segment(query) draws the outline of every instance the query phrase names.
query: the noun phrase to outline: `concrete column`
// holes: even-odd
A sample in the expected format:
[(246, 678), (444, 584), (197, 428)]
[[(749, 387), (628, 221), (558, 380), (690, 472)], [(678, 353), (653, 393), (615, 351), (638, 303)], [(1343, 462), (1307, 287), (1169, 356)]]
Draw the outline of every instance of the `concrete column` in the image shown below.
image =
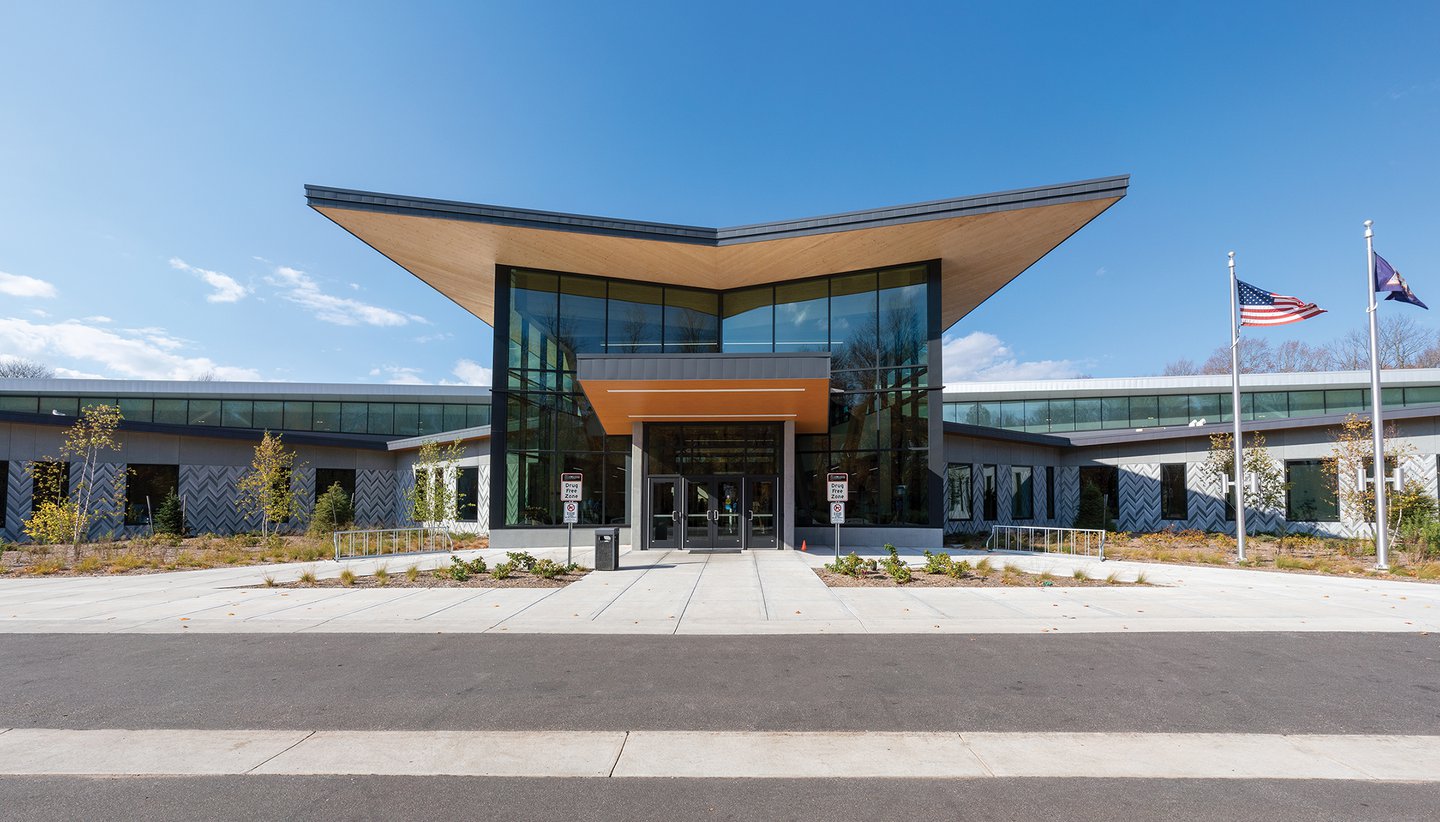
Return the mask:
[(644, 426), (643, 422), (634, 422), (632, 426), (632, 439), (631, 462), (629, 469), (630, 491), (629, 519), (630, 523), (631, 550), (640, 550), (645, 543), (645, 523), (643, 519), (645, 488), (645, 469), (646, 465), (643, 434)]
[(781, 546), (782, 550), (795, 550), (795, 484), (796, 466), (795, 443), (795, 421), (788, 420), (783, 423), (782, 484), (782, 517)]

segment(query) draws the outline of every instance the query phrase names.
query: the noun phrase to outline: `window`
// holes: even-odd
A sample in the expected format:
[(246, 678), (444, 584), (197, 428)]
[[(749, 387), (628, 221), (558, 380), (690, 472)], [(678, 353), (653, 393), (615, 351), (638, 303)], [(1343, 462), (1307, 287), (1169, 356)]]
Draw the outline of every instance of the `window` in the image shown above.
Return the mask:
[(951, 520), (972, 520), (972, 466), (967, 464), (949, 465), (947, 471), (948, 485), (947, 518)]
[(0, 461), (0, 532), (4, 531), (4, 523), (6, 504), (8, 497), (8, 472), (9, 464), (5, 461)]
[(479, 469), (475, 466), (462, 466), (456, 469), (456, 492), (455, 499), (456, 511), (455, 520), (465, 522), (476, 522), (478, 518), (479, 480)]
[(712, 292), (675, 288), (666, 288), (664, 314), (664, 352), (669, 353), (711, 353), (719, 351), (719, 337), (718, 320), (719, 296)]
[(982, 470), (982, 501), (983, 505), (982, 514), (983, 518), (988, 521), (995, 521), (998, 517), (997, 492), (996, 482), (997, 470), (996, 465), (983, 465)]
[(782, 352), (827, 351), (829, 346), (829, 281), (824, 279), (777, 285), (775, 293), (775, 351)]
[(774, 341), (774, 290), (769, 286), (759, 288), (730, 292), (723, 295), (723, 311), (722, 330), (723, 350), (728, 353), (756, 353), (773, 351)]
[(1286, 472), (1288, 485), (1286, 519), (1295, 522), (1339, 522), (1339, 512), (1336, 489), (1331, 477), (1326, 476), (1324, 460), (1295, 460), (1286, 462)]
[(1087, 485), (1093, 485), (1105, 496), (1107, 517), (1111, 520), (1118, 519), (1119, 513), (1118, 496), (1118, 469), (1114, 466), (1098, 465), (1100, 466), (1083, 466), (1079, 468), (1079, 479), (1082, 496)]
[(339, 484), (352, 501), (355, 493), (356, 473), (355, 469), (327, 468), (317, 468), (315, 490), (317, 496), (322, 494), (335, 484)]
[(1168, 520), (1183, 520), (1188, 518), (1188, 501), (1186, 477), (1186, 466), (1183, 462), (1174, 464), (1161, 464), (1160, 472), (1161, 518)]
[(663, 303), (663, 289), (659, 286), (627, 282), (613, 281), (609, 283), (608, 324), (608, 352), (615, 353), (659, 354), (661, 349), (664, 318)]
[(1046, 517), (1053, 520), (1056, 516), (1055, 503), (1055, 475), (1054, 466), (1046, 466)]
[(124, 525), (130, 526), (151, 524), (152, 513), (168, 495), (178, 492), (178, 465), (154, 464), (129, 464), (125, 483)]
[(69, 464), (62, 462), (33, 462), (29, 467), (32, 480), (31, 510), (32, 514), (45, 502), (60, 502), (68, 497), (69, 489)]
[(1011, 515), (1014, 520), (1033, 519), (1034, 511), (1033, 469), (1029, 466), (1012, 466), (1012, 475), (1013, 479), (1011, 503)]

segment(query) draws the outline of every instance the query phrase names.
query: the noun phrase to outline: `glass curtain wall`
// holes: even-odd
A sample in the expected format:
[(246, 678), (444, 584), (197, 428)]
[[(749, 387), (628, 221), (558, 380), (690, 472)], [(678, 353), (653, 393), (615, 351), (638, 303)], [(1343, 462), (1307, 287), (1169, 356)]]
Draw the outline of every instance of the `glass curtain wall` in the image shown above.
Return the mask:
[(581, 523), (621, 523), (627, 516), (629, 436), (605, 437), (575, 379), (576, 354), (745, 353), (829, 351), (832, 356), (832, 396), (828, 434), (797, 437), (797, 525), (828, 525), (823, 489), (824, 473), (841, 470), (851, 475), (851, 501), (846, 524), (929, 525), (928, 265), (919, 264), (722, 292), (520, 269), (502, 269), (509, 290), (503, 522), (504, 526), (559, 524), (558, 473), (578, 469), (586, 474), (587, 503), (582, 503)]

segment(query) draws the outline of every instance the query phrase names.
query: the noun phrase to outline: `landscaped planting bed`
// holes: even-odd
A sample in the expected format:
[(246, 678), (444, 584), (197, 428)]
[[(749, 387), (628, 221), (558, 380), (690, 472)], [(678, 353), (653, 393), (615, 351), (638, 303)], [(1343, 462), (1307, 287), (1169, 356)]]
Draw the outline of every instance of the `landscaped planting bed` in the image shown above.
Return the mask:
[(469, 561), (452, 556), (449, 564), (433, 570), (422, 570), (415, 564), (408, 565), (403, 571), (391, 571), (388, 564), (383, 564), (372, 574), (360, 575), (346, 568), (338, 578), (317, 579), (311, 571), (303, 572), (299, 580), (280, 584), (267, 576), (264, 587), (305, 588), (557, 588), (569, 585), (589, 573), (589, 569), (574, 563), (567, 565), (546, 559), (538, 559), (525, 552), (508, 552), (505, 561), (488, 563), (479, 556)]
[(1258, 534), (1247, 537), (1247, 557), (1244, 563), (1239, 562), (1235, 539), (1228, 535), (1189, 530), (1169, 530), (1142, 534), (1114, 533), (1106, 541), (1106, 558), (1111, 559), (1198, 565), (1241, 567), (1345, 576), (1386, 576), (1431, 581), (1440, 580), (1440, 558), (1427, 548), (1399, 546), (1392, 552), (1390, 573), (1374, 571), (1375, 551), (1370, 540), (1333, 538), (1299, 534), (1283, 535)]
[[(292, 562), (311, 562), (334, 557), (333, 543), (328, 536), (292, 535), (288, 536), (243, 534), (223, 537), (207, 534), (182, 539), (171, 535), (158, 534), (141, 538), (82, 544), (77, 550), (68, 545), (48, 546), (0, 544), (0, 577), (24, 575), (49, 576), (86, 576), (147, 573)], [(454, 550), (488, 548), (488, 536), (454, 535)]]
[(1027, 572), (1012, 564), (997, 565), (986, 557), (973, 566), (968, 561), (956, 560), (948, 555), (925, 552), (926, 562), (922, 568), (913, 568), (900, 559), (895, 548), (887, 545), (889, 556), (882, 559), (864, 559), (853, 553), (815, 571), (826, 584), (832, 587), (1089, 587), (1148, 585), (1143, 574), (1133, 581), (1121, 581), (1114, 573), (1104, 578), (1095, 578), (1080, 570), (1063, 576), (1047, 572), (1035, 573)]

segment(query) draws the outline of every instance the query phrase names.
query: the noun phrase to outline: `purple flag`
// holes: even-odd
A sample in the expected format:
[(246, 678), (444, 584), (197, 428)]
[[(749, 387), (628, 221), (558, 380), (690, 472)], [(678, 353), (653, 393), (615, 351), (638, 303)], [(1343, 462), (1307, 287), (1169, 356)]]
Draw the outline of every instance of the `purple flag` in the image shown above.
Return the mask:
[(1375, 292), (1388, 292), (1386, 299), (1406, 302), (1428, 310), (1428, 306), (1414, 295), (1404, 278), (1381, 255), (1375, 254)]

